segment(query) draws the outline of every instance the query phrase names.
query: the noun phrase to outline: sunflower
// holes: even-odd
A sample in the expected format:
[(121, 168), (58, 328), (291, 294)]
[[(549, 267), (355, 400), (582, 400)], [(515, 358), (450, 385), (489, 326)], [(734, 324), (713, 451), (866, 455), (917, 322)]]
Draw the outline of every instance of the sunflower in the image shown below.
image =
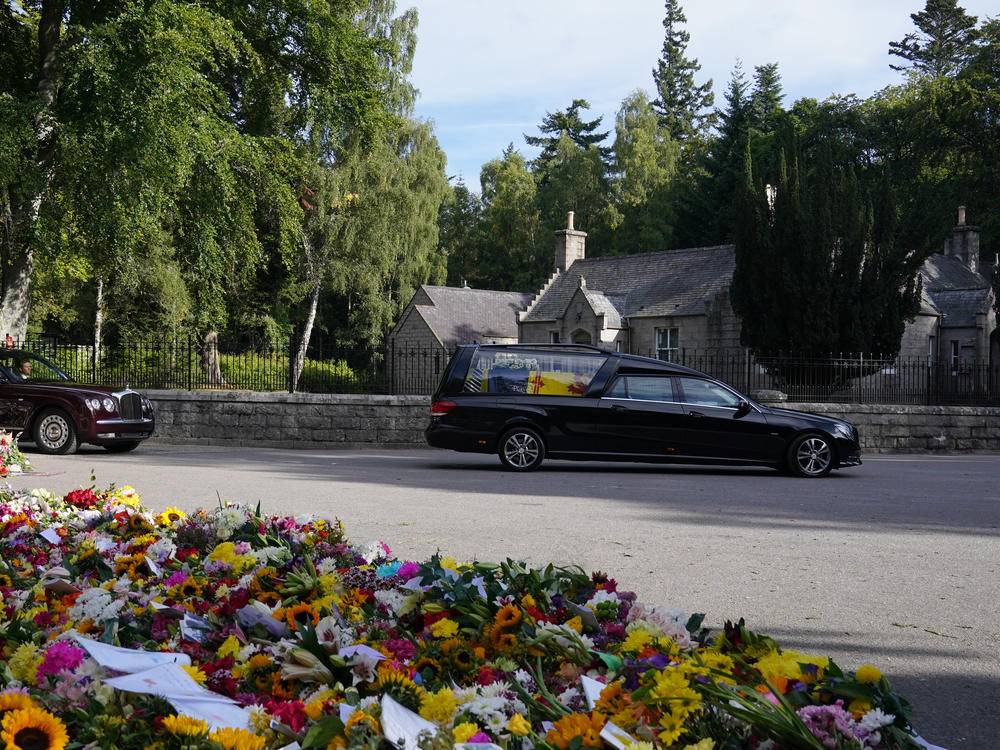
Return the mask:
[(0, 693), (0, 715), (9, 711), (30, 708), (38, 708), (39, 706), (37, 702), (27, 694), (15, 692), (12, 691)]
[(208, 734), (208, 739), (221, 745), (224, 750), (264, 750), (266, 743), (265, 739), (242, 729), (223, 728)]
[(0, 573), (0, 587), (7, 588), (13, 587), (13, 582), (12, 578), (8, 575), (4, 573)]
[(201, 737), (207, 734), (208, 726), (205, 721), (177, 715), (171, 715), (163, 718), (163, 727), (169, 732), (176, 735), (184, 737)]
[(442, 669), (441, 662), (429, 656), (422, 656), (416, 660), (413, 666), (417, 673), (424, 677), (424, 670), (429, 670), (430, 680), (435, 680), (440, 677)]
[(276, 672), (271, 676), (270, 689), (272, 695), (276, 698), (289, 701), (294, 700), (297, 696), (297, 690), (294, 682), (282, 679), (280, 672)]
[(419, 711), (420, 703), (424, 692), (422, 688), (403, 672), (390, 669), (380, 669), (379, 676), (374, 685), (375, 692), (382, 692), (387, 694), (402, 705), (415, 712)]
[(10, 711), (4, 715), (0, 729), (0, 739), (8, 750), (64, 750), (69, 740), (66, 727), (58, 717), (40, 708), (30, 707)]
[(156, 516), (157, 523), (162, 526), (171, 526), (178, 521), (185, 519), (187, 516), (184, 512), (175, 507), (171, 507)]
[(145, 534), (153, 531), (154, 529), (153, 525), (141, 514), (136, 513), (130, 516), (128, 522), (128, 528), (131, 533), (136, 534)]
[(318, 613), (307, 603), (303, 602), (281, 610), (275, 613), (275, 617), (284, 620), (292, 631), (297, 631), (304, 625), (311, 622), (314, 627), (318, 624), (320, 618)]
[(494, 619), (498, 628), (508, 629), (514, 627), (521, 621), (523, 615), (520, 609), (513, 605), (506, 605), (500, 608), (496, 614)]

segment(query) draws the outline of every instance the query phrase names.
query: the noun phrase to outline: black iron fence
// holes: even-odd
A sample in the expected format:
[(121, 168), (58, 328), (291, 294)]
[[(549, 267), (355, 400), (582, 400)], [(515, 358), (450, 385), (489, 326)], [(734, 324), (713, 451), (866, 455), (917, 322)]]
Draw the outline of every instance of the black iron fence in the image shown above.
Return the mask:
[[(9, 342), (47, 358), (78, 382), (151, 389), (225, 390), (430, 395), (447, 365), (450, 354), (439, 347), (390, 345), (386, 350), (336, 346), (317, 338), (311, 343), (300, 373), (295, 373), (296, 343), (293, 339), (273, 345), (239, 343), (222, 340), (206, 342), (190, 336), (108, 341), (97, 352), (92, 344), (70, 343), (49, 337), (30, 337), (24, 344)], [(748, 394), (763, 391), (780, 391), (796, 402), (886, 403), (940, 405), (1000, 405), (1000, 366), (980, 361), (944, 361), (919, 358), (883, 358), (861, 355), (808, 358), (791, 356), (757, 357), (747, 350), (676, 350), (669, 352), (670, 360), (705, 372)]]

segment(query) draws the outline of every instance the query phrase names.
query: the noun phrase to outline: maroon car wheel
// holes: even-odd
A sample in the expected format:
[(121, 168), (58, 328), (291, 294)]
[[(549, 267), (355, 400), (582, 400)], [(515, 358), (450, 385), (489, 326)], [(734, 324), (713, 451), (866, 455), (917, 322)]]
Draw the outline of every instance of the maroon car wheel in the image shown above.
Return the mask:
[(77, 431), (72, 419), (64, 411), (57, 409), (48, 409), (40, 414), (34, 423), (33, 435), (36, 446), (41, 453), (60, 454), (74, 453), (78, 446)]

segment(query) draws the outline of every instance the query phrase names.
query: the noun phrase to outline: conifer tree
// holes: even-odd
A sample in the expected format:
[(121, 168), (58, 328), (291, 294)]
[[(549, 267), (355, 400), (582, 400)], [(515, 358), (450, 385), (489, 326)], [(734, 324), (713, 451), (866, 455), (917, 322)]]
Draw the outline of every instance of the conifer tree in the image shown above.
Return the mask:
[(901, 58), (909, 63), (889, 66), (896, 70), (913, 70), (919, 73), (934, 76), (951, 76), (958, 72), (974, 51), (977, 34), (976, 28), (977, 18), (967, 14), (963, 8), (957, 5), (957, 0), (927, 0), (924, 10), (910, 16), (919, 31), (906, 34), (901, 41), (889, 43), (890, 54)]
[(678, 0), (666, 0), (663, 24), (665, 35), (661, 55), (652, 73), (657, 94), (653, 105), (661, 124), (670, 134), (671, 139), (682, 142), (704, 131), (711, 123), (711, 108), (714, 102), (711, 79), (701, 84), (695, 83), (695, 75), (701, 68), (697, 60), (686, 58), (686, 49), (691, 36), (683, 27), (687, 20)]

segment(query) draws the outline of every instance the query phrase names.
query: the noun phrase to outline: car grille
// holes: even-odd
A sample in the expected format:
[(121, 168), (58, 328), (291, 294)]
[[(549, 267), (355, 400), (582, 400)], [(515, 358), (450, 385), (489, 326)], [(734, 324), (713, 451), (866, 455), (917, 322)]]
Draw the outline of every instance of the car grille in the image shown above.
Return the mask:
[(141, 398), (138, 393), (127, 392), (119, 395), (119, 409), (121, 417), (123, 421), (140, 421), (142, 418), (142, 409)]

